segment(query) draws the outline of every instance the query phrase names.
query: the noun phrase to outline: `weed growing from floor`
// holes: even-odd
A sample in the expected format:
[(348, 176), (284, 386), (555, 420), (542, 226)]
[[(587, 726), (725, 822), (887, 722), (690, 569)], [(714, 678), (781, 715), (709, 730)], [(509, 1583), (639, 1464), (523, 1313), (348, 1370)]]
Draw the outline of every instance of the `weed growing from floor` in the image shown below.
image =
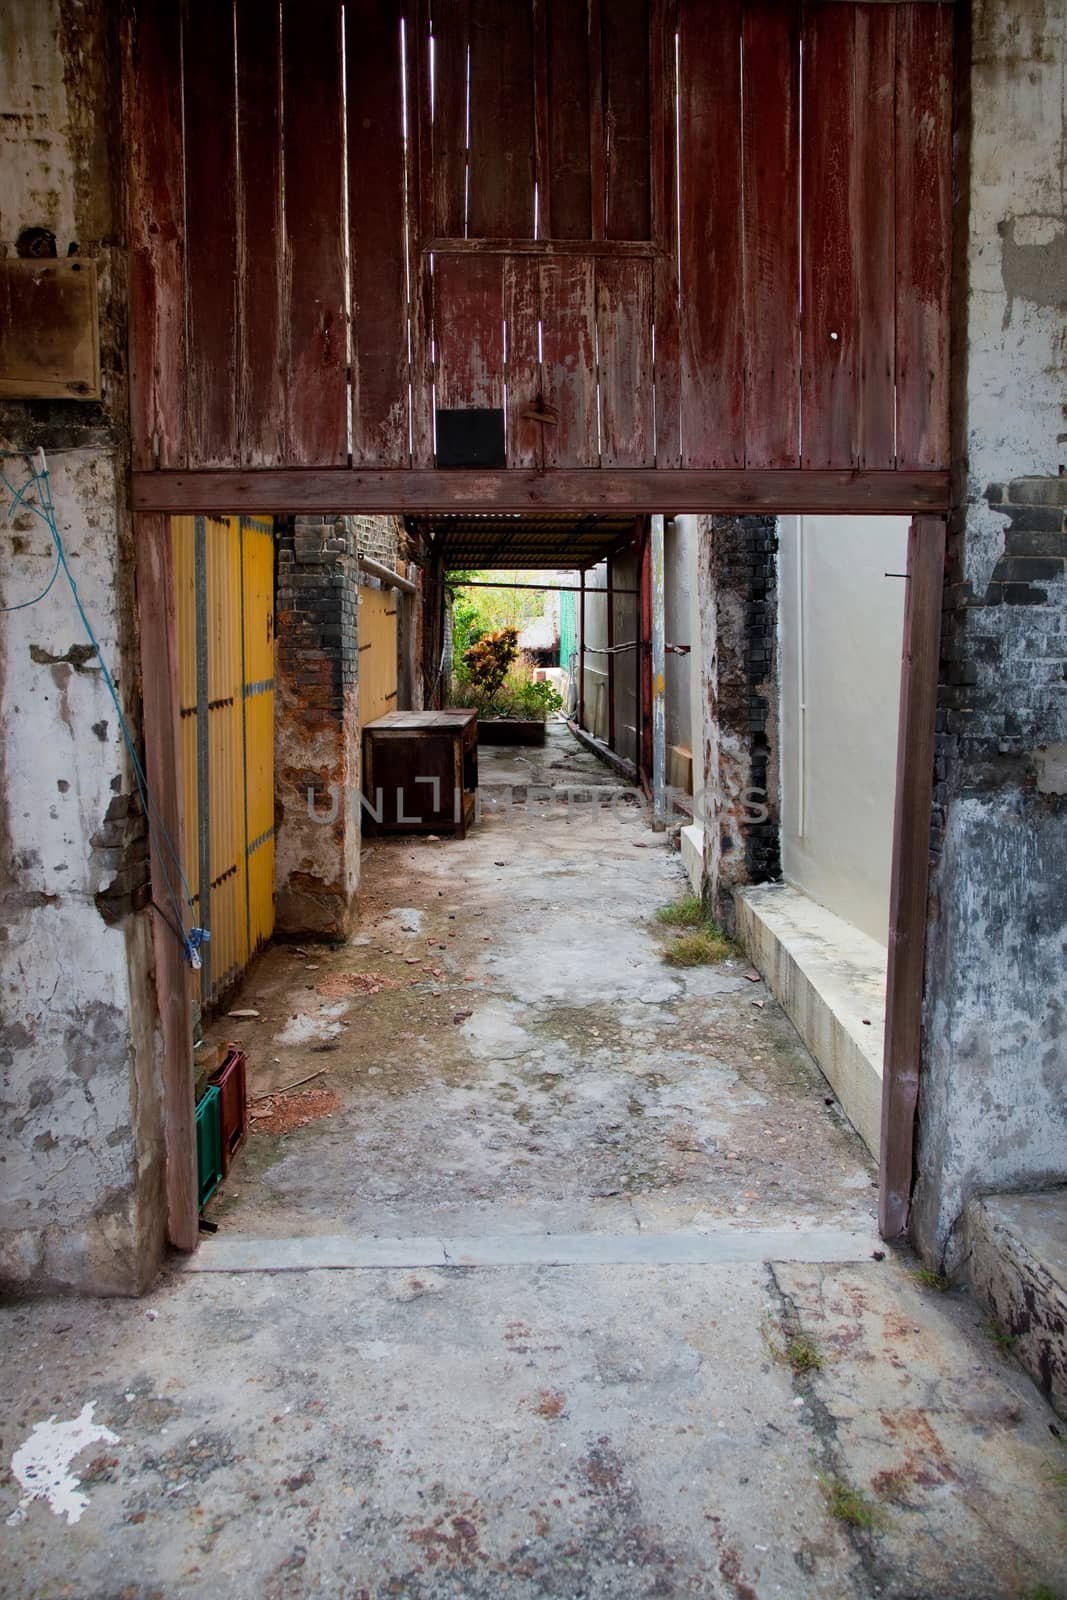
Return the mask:
[(667, 926), (677, 928), (693, 928), (698, 927), (705, 922), (705, 913), (701, 899), (696, 896), (687, 896), (679, 900), (660, 906), (656, 913), (657, 921)]
[(812, 1373), (823, 1370), (824, 1360), (816, 1340), (812, 1335), (802, 1332), (786, 1338), (783, 1343), (777, 1336), (777, 1329), (769, 1316), (763, 1321), (762, 1334), (764, 1343), (772, 1360), (779, 1365), (789, 1367), (794, 1374)]
[(927, 1266), (920, 1266), (912, 1271), (912, 1278), (923, 1287), (935, 1290), (939, 1292), (945, 1292), (949, 1287), (949, 1280), (946, 1276)]
[(1060, 1592), (1048, 1585), (1041, 1583), (1026, 1591), (1025, 1600), (1061, 1600)]
[(821, 1480), (828, 1497), (828, 1508), (832, 1517), (848, 1526), (869, 1532), (879, 1527), (883, 1519), (879, 1508), (871, 1503), (862, 1490), (854, 1488), (841, 1478), (823, 1476)]
[(1002, 1355), (1007, 1356), (1013, 1352), (1016, 1341), (1015, 1336), (997, 1322), (991, 1319), (986, 1322), (984, 1329), (986, 1335)]
[(675, 934), (663, 951), (664, 960), (670, 965), (687, 968), (721, 963), (737, 953), (735, 947), (706, 913), (699, 897), (690, 895), (661, 906), (656, 913), (657, 920), (665, 927), (678, 930), (689, 930)]

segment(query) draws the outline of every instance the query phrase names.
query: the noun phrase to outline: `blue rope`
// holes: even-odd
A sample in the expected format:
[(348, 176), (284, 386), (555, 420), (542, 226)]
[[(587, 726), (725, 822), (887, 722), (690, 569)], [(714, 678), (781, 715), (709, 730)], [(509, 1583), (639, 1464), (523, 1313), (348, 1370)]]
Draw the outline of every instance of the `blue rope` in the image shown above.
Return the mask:
[(33, 600), (0, 611), (20, 610), (37, 603), (47, 595), (61, 569), (67, 579), (78, 613), (93, 649), (115, 710), (134, 774), (150, 836), (157, 846), (156, 854), (175, 916), (175, 933), (179, 930), (187, 958), (194, 969), (201, 967), (200, 949), (210, 938), (209, 929), (193, 926), (185, 932), (185, 922), (164, 856), (158, 846), (162, 842), (177, 871), (191, 919), (195, 919), (195, 908), (191, 891), (178, 852), (152, 798), (147, 779), (122, 708), (114, 682), (79, 594), (56, 522), (47, 464), (43, 451), (38, 451), (39, 468), (28, 454), (23, 456), (31, 476), (19, 491), (1, 471), (0, 480), (13, 499), (7, 515), (10, 521), (31, 488), (37, 492), (38, 506), (26, 501), (26, 509), (46, 523), (56, 550), (56, 567), (46, 588)]

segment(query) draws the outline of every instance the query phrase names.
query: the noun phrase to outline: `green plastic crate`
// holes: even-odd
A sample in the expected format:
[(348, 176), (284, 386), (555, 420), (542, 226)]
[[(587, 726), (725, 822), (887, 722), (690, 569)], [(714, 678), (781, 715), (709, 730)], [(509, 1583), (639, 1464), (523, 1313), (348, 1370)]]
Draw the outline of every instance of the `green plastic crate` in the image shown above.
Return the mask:
[(222, 1179), (222, 1145), (220, 1103), (220, 1094), (217, 1087), (209, 1087), (196, 1107), (196, 1125), (199, 1193), (199, 1205), (201, 1210), (215, 1191)]

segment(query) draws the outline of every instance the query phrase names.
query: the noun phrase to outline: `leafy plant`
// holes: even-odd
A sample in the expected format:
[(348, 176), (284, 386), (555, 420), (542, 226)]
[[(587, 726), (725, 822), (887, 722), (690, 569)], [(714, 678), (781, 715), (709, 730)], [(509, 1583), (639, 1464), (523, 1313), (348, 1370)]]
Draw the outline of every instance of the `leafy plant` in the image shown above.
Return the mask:
[(560, 710), (563, 705), (563, 698), (555, 687), (547, 680), (523, 682), (517, 685), (514, 692), (516, 701), (520, 714), (526, 718), (546, 720), (548, 716)]
[(494, 702), (518, 656), (518, 630), (513, 627), (507, 627), (482, 635), (464, 654), (462, 659), (470, 682), (479, 695), (484, 698), (487, 710), (495, 709)]

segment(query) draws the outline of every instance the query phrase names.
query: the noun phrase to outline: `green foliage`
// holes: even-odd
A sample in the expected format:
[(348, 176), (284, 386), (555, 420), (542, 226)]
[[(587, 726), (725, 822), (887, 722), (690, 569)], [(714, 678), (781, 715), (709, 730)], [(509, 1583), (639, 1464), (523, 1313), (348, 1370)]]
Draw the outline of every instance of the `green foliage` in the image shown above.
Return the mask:
[(881, 1524), (882, 1516), (878, 1508), (869, 1501), (863, 1491), (852, 1487), (844, 1479), (823, 1477), (822, 1481), (828, 1497), (828, 1506), (831, 1516), (849, 1526), (871, 1532)]
[(934, 1269), (924, 1265), (912, 1270), (912, 1276), (921, 1286), (943, 1292), (949, 1288), (949, 1281), (947, 1277)]
[(723, 935), (714, 922), (709, 922), (703, 926), (676, 936), (664, 950), (664, 959), (670, 965), (687, 968), (702, 965), (718, 964), (735, 954), (735, 949), (731, 942)]
[(552, 684), (544, 680), (532, 680), (519, 683), (515, 688), (514, 695), (519, 715), (532, 720), (547, 720), (548, 716), (560, 711), (563, 705), (563, 697)]
[(505, 627), (494, 632), (483, 634), (464, 654), (462, 658), (468, 680), (478, 695), (484, 699), (487, 709), (494, 710), (494, 702), (518, 656), (518, 630), (513, 627)]
[(657, 920), (662, 924), (673, 927), (697, 927), (704, 922), (705, 915), (702, 901), (698, 896), (684, 896), (680, 901), (671, 902), (660, 907), (656, 912)]

